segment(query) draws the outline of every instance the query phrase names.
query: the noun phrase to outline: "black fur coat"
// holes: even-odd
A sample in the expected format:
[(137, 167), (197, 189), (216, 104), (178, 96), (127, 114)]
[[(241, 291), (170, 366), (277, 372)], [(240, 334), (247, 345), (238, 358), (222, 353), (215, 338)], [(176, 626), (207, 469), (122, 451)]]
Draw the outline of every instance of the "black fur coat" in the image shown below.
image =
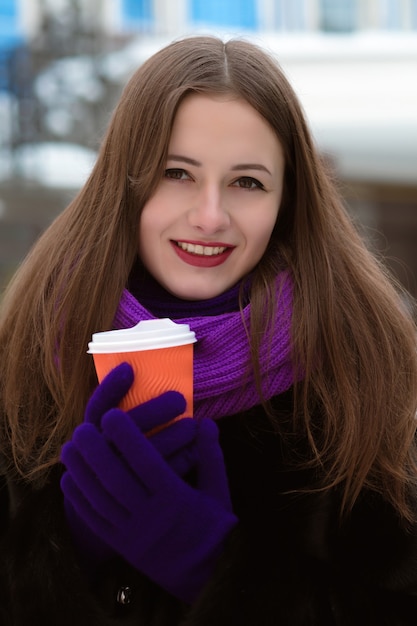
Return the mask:
[(295, 494), (294, 490), (310, 485), (313, 477), (305, 470), (296, 470), (289, 461), (302, 453), (302, 441), (289, 435), (291, 391), (274, 400), (287, 436), (274, 433), (261, 408), (220, 420), (219, 425), (235, 512), (239, 519), (213, 575), (193, 607), (184, 606), (119, 559), (106, 564), (92, 584), (88, 583), (78, 564), (65, 523), (59, 486), (59, 471), (52, 475), (48, 486), (37, 492), (9, 482), (4, 475), (0, 487), (0, 626), (6, 626), (123, 626), (417, 626), (417, 529), (403, 530), (391, 508), (375, 494), (363, 493), (350, 517), (340, 526), (338, 519), (338, 491), (325, 494)]

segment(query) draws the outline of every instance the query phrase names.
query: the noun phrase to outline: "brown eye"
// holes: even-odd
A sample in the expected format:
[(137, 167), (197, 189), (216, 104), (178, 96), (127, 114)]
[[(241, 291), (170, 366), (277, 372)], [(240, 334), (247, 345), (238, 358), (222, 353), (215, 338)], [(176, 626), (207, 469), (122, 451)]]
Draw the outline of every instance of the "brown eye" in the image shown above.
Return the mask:
[(262, 183), (258, 180), (252, 177), (250, 177), (244, 176), (246, 177), (241, 177), (235, 181), (234, 185), (235, 185), (243, 189), (253, 190), (258, 189), (264, 189), (264, 187)]
[(188, 176), (184, 169), (173, 168), (165, 170), (165, 177), (168, 178), (175, 180), (183, 180), (187, 178), (188, 178)]

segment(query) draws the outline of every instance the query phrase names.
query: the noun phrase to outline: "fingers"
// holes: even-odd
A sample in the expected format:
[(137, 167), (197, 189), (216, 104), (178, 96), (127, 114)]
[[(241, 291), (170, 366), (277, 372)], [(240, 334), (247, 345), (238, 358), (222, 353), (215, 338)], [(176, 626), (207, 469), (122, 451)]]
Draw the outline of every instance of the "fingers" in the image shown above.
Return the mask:
[(84, 524), (89, 527), (93, 534), (98, 536), (105, 540), (114, 533), (114, 526), (109, 520), (98, 512), (80, 489), (68, 471), (63, 474), (60, 485), (66, 501), (70, 503), (70, 505), (75, 513)]
[(198, 425), (197, 421), (191, 418), (185, 418), (173, 423), (149, 438), (149, 440), (163, 457), (164, 457), (171, 468), (177, 475), (182, 477), (186, 475), (197, 462), (197, 452), (195, 442)]
[(102, 427), (104, 435), (118, 451), (135, 476), (139, 479), (150, 494), (164, 491), (168, 494), (172, 486), (178, 486), (178, 481), (182, 482), (170, 467), (149, 439), (141, 432), (128, 414), (116, 409), (108, 412), (102, 419)]
[(192, 443), (196, 436), (198, 428), (197, 423), (193, 418), (184, 418), (171, 424), (150, 437), (149, 440), (166, 459), (176, 452), (186, 447)]
[[(114, 520), (119, 523), (130, 509), (132, 500), (139, 491), (144, 489), (132, 473), (128, 465), (97, 428), (90, 424), (82, 424), (76, 428), (71, 442), (66, 443), (62, 448), (61, 458), (79, 489), (97, 512)], [(125, 437), (129, 437), (131, 433), (125, 433)], [(139, 430), (133, 425), (134, 430)], [(124, 415), (122, 411), (117, 411)]]
[(112, 408), (117, 407), (132, 385), (134, 377), (133, 368), (127, 363), (121, 363), (108, 374), (98, 386), (91, 397), (87, 405), (85, 413), (85, 421), (99, 426), (102, 415)]
[(186, 402), (184, 397), (181, 393), (174, 391), (169, 391), (128, 411), (135, 422), (144, 433), (154, 428), (169, 422), (179, 416), (183, 414), (186, 408)]

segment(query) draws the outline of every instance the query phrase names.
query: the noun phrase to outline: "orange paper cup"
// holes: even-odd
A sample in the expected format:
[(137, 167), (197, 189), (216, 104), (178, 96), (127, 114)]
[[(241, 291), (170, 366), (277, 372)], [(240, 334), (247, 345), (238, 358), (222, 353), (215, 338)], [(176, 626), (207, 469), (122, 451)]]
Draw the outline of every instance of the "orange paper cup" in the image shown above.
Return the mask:
[(97, 354), (93, 355), (94, 362), (99, 382), (115, 367), (123, 362), (127, 362), (132, 366), (135, 378), (132, 386), (120, 404), (120, 408), (128, 410), (169, 390), (174, 390), (183, 394), (186, 400), (186, 409), (183, 415), (193, 416), (193, 344), (167, 348), (162, 348), (133, 352)]
[(166, 318), (162, 319), (144, 321), (132, 328), (94, 334), (89, 346), (89, 351), (93, 357), (99, 383), (115, 367), (123, 362), (128, 362), (134, 370), (134, 383), (119, 405), (122, 410), (128, 410), (169, 390), (174, 390), (183, 394), (186, 401), (186, 409), (180, 417), (193, 416), (193, 343), (197, 340), (187, 324), (177, 324)]

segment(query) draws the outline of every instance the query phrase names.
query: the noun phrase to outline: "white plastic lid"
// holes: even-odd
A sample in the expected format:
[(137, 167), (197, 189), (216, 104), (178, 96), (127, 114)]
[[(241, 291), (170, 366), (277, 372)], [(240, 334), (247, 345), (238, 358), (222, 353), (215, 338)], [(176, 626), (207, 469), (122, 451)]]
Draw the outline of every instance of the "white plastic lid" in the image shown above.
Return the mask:
[(130, 352), (172, 347), (188, 344), (196, 342), (195, 333), (191, 331), (188, 324), (179, 324), (174, 322), (168, 318), (145, 320), (140, 322), (135, 326), (131, 328), (94, 333), (92, 336), (92, 340), (88, 345), (88, 353), (92, 354), (103, 353)]

